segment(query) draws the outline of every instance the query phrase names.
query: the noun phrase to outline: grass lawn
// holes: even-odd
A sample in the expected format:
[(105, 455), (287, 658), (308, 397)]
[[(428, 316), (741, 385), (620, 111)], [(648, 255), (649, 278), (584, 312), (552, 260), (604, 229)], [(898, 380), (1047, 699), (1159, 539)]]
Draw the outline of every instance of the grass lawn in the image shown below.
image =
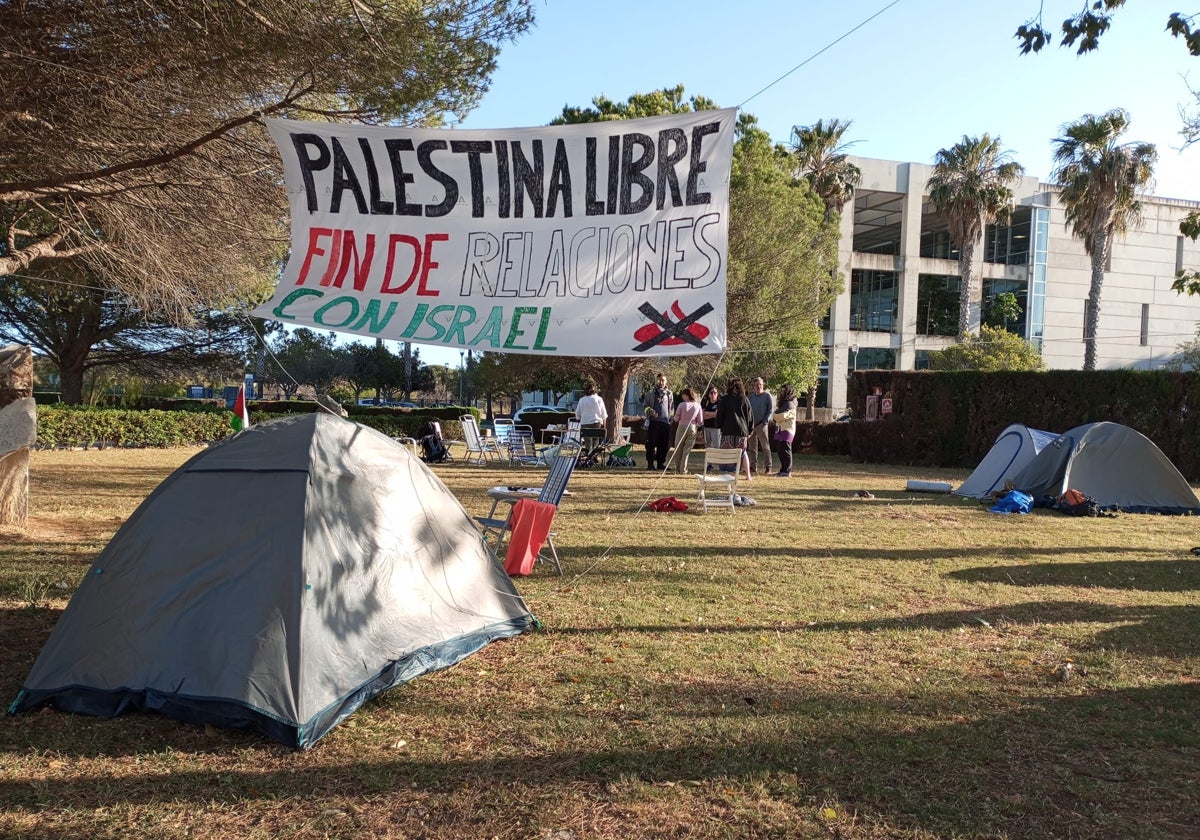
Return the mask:
[[(1188, 551), (1200, 543), (1196, 518), (1124, 515), (1111, 519), (1078, 519), (1043, 510), (1028, 516), (993, 516), (975, 502), (903, 491), (908, 478), (958, 482), (966, 472), (856, 465), (837, 459), (799, 458), (790, 479), (757, 478), (742, 488), (758, 505), (710, 514), (638, 512), (642, 503), (668, 494), (692, 501), (695, 479), (623, 469), (578, 471), (556, 522), (565, 578), (543, 566), (517, 584), (545, 629), (492, 645), (452, 669), (420, 678), (366, 705), (309, 752), (293, 752), (252, 734), (195, 727), (143, 714), (105, 720), (47, 712), (0, 719), (0, 836), (30, 838), (545, 838), (549, 840), (636, 840), (650, 838), (1200, 838), (1200, 560)], [(10, 702), (91, 559), (149, 491), (194, 450), (33, 453), (32, 518), (26, 531), (0, 530), (0, 700)], [(541, 482), (542, 471), (454, 464), (435, 467), (472, 515), (487, 513), (487, 486)]]

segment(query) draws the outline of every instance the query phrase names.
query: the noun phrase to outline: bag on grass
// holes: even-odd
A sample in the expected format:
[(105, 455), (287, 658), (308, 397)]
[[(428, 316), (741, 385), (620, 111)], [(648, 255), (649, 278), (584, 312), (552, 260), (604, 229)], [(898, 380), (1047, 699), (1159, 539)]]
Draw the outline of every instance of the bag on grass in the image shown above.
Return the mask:
[(1006, 514), (1011, 513), (1028, 514), (1033, 506), (1033, 497), (1018, 490), (1011, 490), (1001, 496), (989, 510), (992, 512)]
[(1069, 515), (1078, 516), (1088, 516), (1095, 517), (1101, 514), (1100, 508), (1097, 500), (1075, 489), (1069, 489), (1057, 498), (1055, 505), (1059, 510)]
[(434, 434), (427, 434), (420, 439), (420, 444), (422, 451), (422, 460), (428, 463), (440, 463), (449, 459), (449, 452), (439, 438)]

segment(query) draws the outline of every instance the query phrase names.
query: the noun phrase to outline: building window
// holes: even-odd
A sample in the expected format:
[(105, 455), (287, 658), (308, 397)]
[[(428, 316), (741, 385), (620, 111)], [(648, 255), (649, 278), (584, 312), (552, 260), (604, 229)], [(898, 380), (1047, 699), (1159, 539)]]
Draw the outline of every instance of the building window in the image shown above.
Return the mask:
[(863, 370), (880, 369), (891, 370), (895, 369), (895, 351), (888, 348), (858, 348), (856, 353), (852, 349), (852, 370)]
[(917, 334), (924, 335), (952, 336), (957, 334), (960, 302), (960, 293), (961, 279), (953, 275), (933, 275), (921, 274), (919, 278), (917, 308)]
[(875, 332), (894, 332), (896, 317), (899, 280), (898, 272), (863, 269), (854, 269), (851, 273), (850, 294), (850, 329)]
[(1150, 313), (1150, 305), (1144, 302), (1141, 306), (1140, 339), (1140, 346), (1148, 346)]
[(855, 193), (854, 206), (854, 224), (852, 248), (854, 252), (898, 256), (901, 252), (901, 222), (904, 198), (903, 194), (871, 191)]
[(1030, 262), (1031, 252), (1031, 239), (1033, 220), (1033, 208), (1028, 206), (1015, 207), (1007, 223), (1003, 225), (991, 225), (986, 228), (984, 239), (984, 262), (1008, 265), (1025, 265)]
[(1041, 351), (1044, 332), (1045, 304), (1048, 268), (1049, 220), (1050, 212), (1048, 207), (1033, 207), (1033, 224), (1034, 244), (1028, 299), (1027, 332), (1025, 336), (1032, 346)]
[(947, 217), (939, 213), (929, 199), (925, 199), (922, 208), (920, 247), (919, 257), (936, 259), (959, 260), (959, 244), (952, 241)]
[[(983, 278), (983, 311), (982, 323), (994, 327), (998, 327), (1025, 339), (1028, 310), (1028, 285), (1026, 281), (1009, 279)], [(1012, 304), (1015, 297), (1015, 310)]]

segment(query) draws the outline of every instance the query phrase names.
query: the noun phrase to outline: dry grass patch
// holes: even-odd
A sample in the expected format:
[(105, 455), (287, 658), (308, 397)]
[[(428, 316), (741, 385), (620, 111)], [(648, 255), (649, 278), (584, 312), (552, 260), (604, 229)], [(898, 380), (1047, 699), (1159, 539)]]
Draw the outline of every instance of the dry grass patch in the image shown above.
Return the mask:
[[(1041, 511), (1025, 517), (991, 515), (974, 502), (904, 492), (907, 478), (961, 481), (962, 472), (871, 467), (802, 457), (789, 480), (759, 478), (742, 488), (758, 505), (708, 516), (638, 512), (644, 502), (667, 494), (691, 501), (695, 479), (629, 470), (579, 471), (557, 520), (565, 578), (540, 570), (518, 584), (545, 629), (489, 647), (451, 670), (421, 678), (370, 703), (308, 753), (293, 753), (249, 734), (196, 728), (142, 715), (108, 721), (46, 713), (0, 721), (0, 836), (191, 837), (600, 838), (1167, 838), (1197, 837), (1200, 820), (1200, 562), (1187, 551), (1200, 542), (1194, 519), (1134, 516), (1089, 521)], [(33, 522), (28, 532), (0, 534), (0, 601), (8, 643), (0, 656), (0, 694), (12, 697), (90, 560), (141, 499), (192, 451), (35, 452)], [(538, 471), (448, 464), (436, 470), (472, 514), (487, 513), (486, 487), (542, 480)], [(30, 579), (51, 581), (39, 608), (22, 596)]]

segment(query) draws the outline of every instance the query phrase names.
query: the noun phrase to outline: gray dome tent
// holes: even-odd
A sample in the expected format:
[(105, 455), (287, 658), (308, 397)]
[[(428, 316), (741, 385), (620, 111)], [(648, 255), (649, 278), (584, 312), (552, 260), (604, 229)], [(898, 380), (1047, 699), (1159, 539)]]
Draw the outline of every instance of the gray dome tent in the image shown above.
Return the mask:
[(523, 633), (533, 622), (525, 603), (481, 539), (467, 512), (430, 469), (383, 433), (322, 413), (257, 425), (196, 455), (170, 476), (143, 502), (95, 561), (50, 636), (10, 711), (21, 712), (48, 705), (63, 711), (112, 716), (129, 711), (155, 711), (183, 721), (257, 730), (291, 746), (308, 748), (368, 699), (423, 673), (450, 666), (495, 639)]
[(954, 495), (984, 499), (995, 491), (1004, 491), (1005, 482), (1033, 460), (1042, 449), (1057, 438), (1057, 434), (1033, 429), (1020, 424), (1012, 424), (1001, 432), (984, 458), (962, 485), (953, 491)]
[(1169, 460), (1153, 442), (1132, 428), (1111, 422), (1097, 422), (1073, 428), (1042, 448), (1037, 456), (1011, 478), (1014, 487), (1038, 499), (1059, 496), (1068, 489), (1075, 489), (1095, 499), (1102, 509), (1141, 513), (1180, 514), (1200, 514), (1200, 502), (1188, 483)]

